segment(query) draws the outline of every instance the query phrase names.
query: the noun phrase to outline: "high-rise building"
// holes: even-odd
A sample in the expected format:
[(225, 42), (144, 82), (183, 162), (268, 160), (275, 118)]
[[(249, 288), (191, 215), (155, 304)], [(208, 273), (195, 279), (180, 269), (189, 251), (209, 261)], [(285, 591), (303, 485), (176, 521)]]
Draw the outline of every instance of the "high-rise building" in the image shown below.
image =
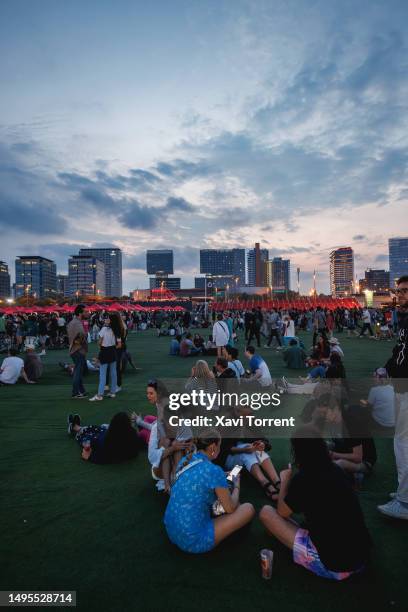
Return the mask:
[(64, 274), (58, 274), (57, 277), (57, 293), (62, 296), (66, 297), (69, 296), (69, 276)]
[(174, 273), (173, 250), (154, 250), (146, 250), (146, 268), (147, 274), (151, 275), (152, 274), (160, 276), (164, 276)]
[(330, 286), (332, 297), (344, 297), (344, 296), (353, 294), (354, 268), (354, 255), (352, 247), (341, 247), (330, 252)]
[(246, 279), (246, 253), (245, 249), (237, 248), (231, 249), (200, 249), (200, 272), (207, 275), (222, 277), (231, 277), (233, 282), (241, 285), (245, 285)]
[(205, 290), (205, 286), (207, 286), (207, 294), (210, 295), (214, 293), (215, 289), (220, 290), (231, 289), (231, 292), (238, 284), (237, 277), (233, 277), (232, 275), (224, 276), (220, 275), (218, 276), (212, 275), (214, 276), (207, 276), (195, 277), (194, 281), (194, 285), (195, 289)]
[(267, 286), (266, 262), (269, 260), (269, 253), (268, 249), (261, 249), (259, 243), (255, 243), (255, 248), (248, 250), (247, 257), (248, 279), (248, 286)]
[(266, 262), (267, 278), (267, 285), (271, 288), (273, 293), (284, 293), (290, 290), (290, 260), (279, 257), (276, 257)]
[(84, 255), (73, 255), (68, 261), (68, 292), (70, 296), (90, 295), (99, 296), (105, 296), (105, 265), (101, 260), (95, 257)]
[(81, 248), (78, 255), (82, 256), (82, 255), (99, 259), (104, 264), (105, 272), (105, 295), (109, 297), (122, 297), (122, 252), (120, 248), (112, 247), (110, 248)]
[(389, 239), (389, 255), (390, 277), (390, 281), (391, 289), (395, 287), (396, 282), (401, 276), (408, 275), (408, 237), (397, 237)]
[(176, 289), (180, 289), (181, 285), (181, 278), (177, 277), (159, 276), (153, 276), (155, 277), (150, 277), (149, 282), (150, 289), (167, 289), (171, 290)]
[(369, 290), (380, 293), (387, 292), (390, 287), (390, 274), (388, 271), (375, 269), (369, 269), (365, 271), (365, 278), (359, 281), (360, 291)]
[(56, 265), (54, 261), (40, 256), (18, 256), (15, 262), (16, 286), (16, 297), (29, 296), (39, 299), (55, 297), (57, 292), (56, 271)]
[(10, 276), (8, 268), (8, 264), (6, 262), (0, 261), (0, 299), (5, 299), (10, 297), (11, 295)]

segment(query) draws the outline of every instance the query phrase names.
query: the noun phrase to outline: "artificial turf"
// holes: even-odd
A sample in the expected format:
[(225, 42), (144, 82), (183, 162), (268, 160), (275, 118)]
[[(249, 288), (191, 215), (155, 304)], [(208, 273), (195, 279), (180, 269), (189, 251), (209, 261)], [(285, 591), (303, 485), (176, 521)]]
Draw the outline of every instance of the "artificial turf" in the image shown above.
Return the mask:
[[(316, 577), (292, 563), (290, 552), (266, 534), (257, 517), (249, 527), (205, 555), (188, 555), (179, 551), (167, 539), (162, 520), (167, 498), (155, 490), (146, 454), (126, 464), (110, 466), (95, 465), (81, 461), (79, 446), (66, 434), (66, 414), (79, 411), (84, 423), (107, 423), (115, 412), (125, 410), (152, 413), (145, 399), (145, 384), (150, 377), (188, 376), (193, 360), (168, 356), (169, 339), (156, 337), (152, 331), (130, 334), (129, 347), (139, 371), (126, 372), (122, 392), (114, 399), (96, 403), (71, 399), (71, 379), (56, 365), (68, 355), (60, 351), (49, 351), (44, 360), (45, 370), (40, 384), (33, 386), (20, 383), (11, 388), (0, 387), (1, 454), (0, 459), (1, 481), (1, 554), (0, 590), (77, 590), (77, 607), (87, 611), (178, 610), (268, 610), (295, 611), (408, 610), (405, 562), (408, 538), (408, 523), (385, 518), (376, 511), (377, 504), (384, 503), (397, 484), (391, 440), (377, 440), (379, 459), (373, 475), (365, 481), (359, 495), (366, 519), (375, 544), (369, 569), (362, 575), (344, 583), (332, 583)], [(383, 365), (393, 346), (387, 342), (344, 338), (345, 362), (349, 376), (368, 376), (376, 366)], [(267, 500), (257, 485), (244, 475), (240, 499), (253, 502), (258, 511)], [(264, 546), (275, 551), (274, 571), (271, 582), (262, 580), (258, 553)], [(278, 469), (286, 466), (289, 459), (289, 442), (285, 439), (273, 440), (271, 456)], [(281, 355), (273, 350), (261, 349), (274, 377), (285, 373)], [(95, 393), (97, 385), (97, 374), (89, 374), (86, 380), (87, 391)], [(305, 344), (310, 345), (311, 335), (304, 334)], [(243, 362), (243, 340), (242, 336), (239, 345)]]

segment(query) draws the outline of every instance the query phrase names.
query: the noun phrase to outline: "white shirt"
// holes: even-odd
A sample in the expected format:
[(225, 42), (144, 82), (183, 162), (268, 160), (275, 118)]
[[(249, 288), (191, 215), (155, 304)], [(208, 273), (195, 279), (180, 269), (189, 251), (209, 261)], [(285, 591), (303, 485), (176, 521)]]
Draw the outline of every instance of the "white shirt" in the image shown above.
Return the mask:
[(256, 374), (261, 374), (261, 376), (257, 379), (261, 386), (271, 386), (272, 384), (272, 378), (268, 367), (265, 361), (263, 360), (261, 361), (256, 371)]
[(217, 321), (213, 327), (213, 340), (216, 346), (219, 347), (225, 346), (228, 344), (229, 336), (229, 331), (228, 324), (224, 321)]
[(365, 309), (364, 311), (363, 309), (362, 318), (363, 322), (366, 323), (371, 324), (371, 315), (369, 311), (370, 310)]
[(20, 376), (22, 370), (24, 366), (24, 363), (22, 359), (16, 356), (12, 356), (4, 359), (1, 368), (2, 372), (0, 374), (0, 381), (6, 384), (15, 384)]
[(116, 339), (114, 334), (111, 328), (106, 326), (103, 326), (99, 333), (99, 338), (101, 338), (101, 345), (102, 347), (106, 347), (115, 346), (116, 344)]
[(369, 404), (373, 407), (372, 412), (372, 416), (376, 422), (385, 427), (393, 427), (395, 424), (395, 394), (393, 386), (391, 384), (387, 385), (379, 385), (371, 388), (368, 397)]
[(287, 322), (285, 322), (285, 332), (284, 336), (287, 337), (294, 337), (295, 335), (295, 327), (294, 322), (295, 321), (291, 320)]
[(158, 468), (160, 465), (163, 453), (165, 449), (164, 447), (158, 447), (159, 440), (158, 425), (158, 421), (155, 421), (152, 425), (149, 441), (148, 448), (148, 459), (150, 463), (153, 468)]
[(66, 322), (64, 318), (63, 317), (59, 317), (57, 321), (59, 327), (64, 327)]

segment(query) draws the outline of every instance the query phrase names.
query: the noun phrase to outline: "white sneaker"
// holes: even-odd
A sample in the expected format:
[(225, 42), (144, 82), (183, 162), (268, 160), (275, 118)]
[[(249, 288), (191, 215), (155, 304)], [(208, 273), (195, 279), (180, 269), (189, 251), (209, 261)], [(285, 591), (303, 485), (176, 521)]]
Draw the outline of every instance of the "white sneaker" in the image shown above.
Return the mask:
[(117, 387), (116, 392), (117, 393), (121, 391), (122, 389), (122, 387)]
[(116, 396), (116, 394), (114, 393), (108, 393), (107, 397), (111, 398), (115, 398)]
[(103, 400), (103, 396), (96, 395), (94, 396), (93, 397), (88, 400), (90, 401), (101, 401)]
[(44, 350), (40, 352), (39, 355), (40, 356), (45, 356), (46, 355), (46, 351)]
[(392, 518), (408, 520), (408, 508), (403, 507), (395, 497), (394, 499), (387, 503), (388, 504), (381, 505), (377, 507), (379, 511), (383, 514)]

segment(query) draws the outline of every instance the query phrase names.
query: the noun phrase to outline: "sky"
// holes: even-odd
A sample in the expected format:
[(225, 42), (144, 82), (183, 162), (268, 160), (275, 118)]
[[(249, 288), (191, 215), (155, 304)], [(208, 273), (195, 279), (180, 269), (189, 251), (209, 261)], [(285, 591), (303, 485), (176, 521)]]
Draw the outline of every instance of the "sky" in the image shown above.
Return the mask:
[(8, 262), (13, 275), (16, 255), (37, 254), (56, 260), (59, 273), (67, 272), (67, 257), (87, 245), (116, 245), (124, 250), (124, 291), (146, 287), (145, 252), (148, 248), (174, 248), (175, 275), (183, 277), (182, 287), (193, 286), (194, 276), (199, 274), (199, 248), (252, 247), (256, 240), (274, 256), (290, 257), (293, 287), (297, 267), (301, 268), (301, 291), (311, 288), (313, 269), (317, 270), (317, 290), (328, 292), (329, 250), (343, 245), (355, 248), (355, 271), (360, 279), (367, 267), (388, 268), (388, 237), (408, 234), (408, 2), (392, 0), (266, 0), (159, 0), (149, 3), (129, 0), (2, 0), (0, 7), (0, 259)]

